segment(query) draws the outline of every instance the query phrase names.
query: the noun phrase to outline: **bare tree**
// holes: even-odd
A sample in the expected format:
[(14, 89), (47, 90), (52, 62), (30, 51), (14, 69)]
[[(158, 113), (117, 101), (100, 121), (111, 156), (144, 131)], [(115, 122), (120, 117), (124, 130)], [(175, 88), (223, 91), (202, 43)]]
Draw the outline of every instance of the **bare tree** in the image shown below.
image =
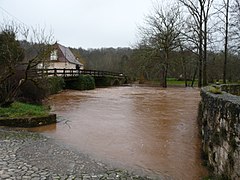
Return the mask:
[(226, 83), (227, 75), (227, 65), (228, 61), (229, 43), (229, 24), (230, 18), (229, 20), (230, 12), (230, 0), (221, 0), (216, 6), (218, 16), (217, 18), (219, 19), (218, 23), (220, 27), (218, 33), (222, 34), (223, 35), (224, 43), (224, 53), (223, 68), (222, 75), (223, 73), (222, 79), (223, 77), (223, 83)]
[[(27, 28), (23, 26), (19, 26), (15, 24), (1, 26), (0, 37), (1, 44), (0, 45), (1, 50), (0, 55), (1, 66), (0, 77), (0, 106), (5, 107), (10, 106), (14, 101), (19, 89), (29, 80), (36, 82), (37, 78), (30, 75), (32, 69), (36, 68), (37, 65), (44, 60), (48, 58), (45, 57), (49, 56), (50, 50), (51, 50), (49, 45), (51, 38), (52, 40), (52, 35), (46, 36), (43, 30), (40, 31), (36, 29)], [(32, 56), (28, 56), (25, 52), (27, 52), (21, 46), (21, 42), (17, 39), (20, 38), (26, 41), (30, 39), (31, 48), (36, 48)]]
[(197, 36), (195, 44), (197, 44), (198, 53), (199, 61), (198, 68), (199, 66), (198, 77), (198, 87), (204, 86), (207, 85), (207, 54), (208, 46), (207, 48), (208, 42), (208, 23), (210, 11), (211, 5), (212, 7), (213, 0), (179, 0), (187, 9), (190, 14), (192, 19), (193, 19), (193, 23), (190, 25), (197, 34)]
[(143, 27), (140, 27), (140, 31), (142, 35), (142, 39), (141, 43), (145, 44), (145, 46), (149, 46), (158, 57), (158, 63), (160, 66), (160, 82), (162, 87), (167, 87), (167, 79), (170, 57), (171, 52), (179, 47), (179, 41), (181, 33), (180, 32), (182, 25), (181, 20), (180, 11), (178, 6), (173, 6), (170, 8), (166, 8), (164, 9), (158, 5), (154, 7), (152, 14), (147, 16), (145, 20), (147, 26)]
[(230, 33), (231, 41), (232, 45), (231, 43), (231, 48), (236, 52), (234, 53), (239, 53), (240, 49), (240, 42), (239, 44), (240, 40), (240, 1), (238, 0), (234, 0), (233, 3), (233, 7), (232, 5), (231, 12), (232, 20), (230, 24), (231, 28), (231, 32), (228, 33)]
[(224, 0), (223, 3), (224, 3), (225, 13), (225, 36), (224, 51), (224, 59), (223, 74), (223, 83), (226, 83), (227, 66), (228, 58), (228, 47), (229, 31), (229, 8), (230, 0), (226, 0), (226, 1)]

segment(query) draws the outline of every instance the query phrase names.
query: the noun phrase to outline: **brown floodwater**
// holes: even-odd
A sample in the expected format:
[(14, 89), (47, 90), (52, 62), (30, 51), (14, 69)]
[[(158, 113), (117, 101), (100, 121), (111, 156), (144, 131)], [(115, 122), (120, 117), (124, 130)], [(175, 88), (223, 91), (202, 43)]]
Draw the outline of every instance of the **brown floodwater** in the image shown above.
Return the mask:
[(134, 171), (146, 174), (156, 175), (165, 179), (199, 179), (207, 174), (206, 169), (201, 165), (200, 152), (200, 139), (198, 134), (197, 117), (197, 109), (200, 98), (198, 90), (190, 88), (170, 88), (164, 89), (157, 87), (145, 87), (134, 86), (130, 87), (119, 87), (98, 89), (89, 91), (66, 91), (50, 97), (49, 102), (52, 108), (52, 112), (56, 113), (60, 122), (55, 125), (51, 125), (32, 129), (31, 130), (40, 132), (52, 137), (64, 143), (74, 147), (80, 151), (100, 160), (119, 167), (127, 167)]

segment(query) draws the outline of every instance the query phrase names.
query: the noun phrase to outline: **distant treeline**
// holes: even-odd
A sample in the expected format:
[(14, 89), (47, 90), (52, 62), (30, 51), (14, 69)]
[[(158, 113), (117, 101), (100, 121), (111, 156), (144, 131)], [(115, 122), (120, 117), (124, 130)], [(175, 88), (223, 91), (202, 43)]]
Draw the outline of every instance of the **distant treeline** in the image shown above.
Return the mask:
[(128, 73), (127, 66), (129, 62), (133, 52), (134, 51), (130, 48), (108, 48), (94, 49), (90, 49), (86, 50), (81, 48), (77, 49), (71, 48), (71, 50), (80, 61), (85, 65), (86, 69), (101, 70), (106, 71), (119, 72)]
[[(99, 70), (116, 72), (120, 72), (125, 74), (134, 79), (159, 80), (159, 66), (161, 66), (159, 59), (163, 58), (161, 52), (154, 54), (152, 49), (144, 48), (142, 47), (137, 49), (129, 48), (111, 48), (89, 49), (88, 50), (81, 48), (70, 48), (79, 61), (85, 65), (85, 69)], [(184, 77), (190, 81), (195, 77), (197, 80), (197, 56), (193, 53), (189, 51), (180, 52), (174, 51), (176, 52), (171, 52), (171, 59), (169, 62), (169, 68), (168, 77), (175, 78), (180, 80), (184, 80)], [(224, 56), (224, 52), (208, 52), (208, 79), (209, 83), (221, 80), (222, 79), (222, 75)], [(240, 56), (237, 54), (229, 54), (228, 72), (227, 78), (229, 81), (236, 82), (240, 80)], [(21, 42), (21, 46), (27, 49), (25, 56), (28, 57), (36, 53), (36, 47), (31, 49), (29, 43), (25, 42)]]
[[(90, 69), (103, 70), (117, 72), (121, 72), (126, 74), (130, 77), (134, 79), (139, 79), (143, 78), (146, 80), (159, 80), (159, 66), (161, 66), (159, 59), (161, 59), (161, 53), (153, 54), (153, 50), (145, 48), (131, 49), (133, 48), (112, 48), (90, 49), (86, 50), (81, 48), (71, 48), (72, 52), (78, 57), (81, 62), (85, 64), (85, 69)], [(175, 78), (180, 80), (184, 80), (184, 77), (190, 81), (194, 78), (197, 79), (197, 64), (198, 60), (196, 54), (189, 51), (180, 52), (174, 51), (176, 52), (171, 52), (171, 60), (169, 66), (168, 77)], [(208, 79), (209, 83), (221, 80), (222, 76), (223, 67), (224, 53), (208, 52)], [(228, 71), (228, 76), (227, 78), (229, 81), (236, 82), (240, 80), (240, 56), (236, 54), (229, 54)]]

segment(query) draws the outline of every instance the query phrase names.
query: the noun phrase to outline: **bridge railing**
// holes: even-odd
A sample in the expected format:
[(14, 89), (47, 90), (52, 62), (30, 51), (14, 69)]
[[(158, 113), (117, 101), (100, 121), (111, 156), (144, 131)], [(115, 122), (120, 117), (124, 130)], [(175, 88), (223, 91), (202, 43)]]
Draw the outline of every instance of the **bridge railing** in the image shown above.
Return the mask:
[(119, 77), (125, 77), (124, 74), (120, 73), (105, 71), (92, 70), (70, 69), (59, 69), (56, 68), (52, 69), (39, 69), (31, 70), (30, 72), (31, 76), (53, 76), (70, 77), (76, 77), (80, 75), (90, 75), (96, 77), (110, 76)]

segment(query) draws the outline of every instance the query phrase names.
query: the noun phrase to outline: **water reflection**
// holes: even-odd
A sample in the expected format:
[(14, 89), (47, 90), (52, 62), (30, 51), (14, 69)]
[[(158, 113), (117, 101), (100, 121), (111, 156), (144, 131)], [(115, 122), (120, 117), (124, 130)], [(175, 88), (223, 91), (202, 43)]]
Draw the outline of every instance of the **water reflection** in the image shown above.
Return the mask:
[(57, 139), (76, 147), (80, 150), (102, 160), (138, 170), (143, 170), (144, 172), (153, 173), (176, 179), (198, 179), (206, 174), (206, 170), (201, 166), (200, 153), (200, 140), (198, 136), (197, 122), (196, 121), (198, 103), (200, 99), (198, 90), (179, 88), (171, 88), (167, 89), (142, 87), (120, 87), (116, 88), (98, 89), (91, 91), (66, 91), (60, 94), (55, 95), (50, 98), (50, 102), (54, 113), (57, 113), (61, 122), (57, 124), (54, 130), (49, 130), (51, 126), (31, 129), (45, 133)]

